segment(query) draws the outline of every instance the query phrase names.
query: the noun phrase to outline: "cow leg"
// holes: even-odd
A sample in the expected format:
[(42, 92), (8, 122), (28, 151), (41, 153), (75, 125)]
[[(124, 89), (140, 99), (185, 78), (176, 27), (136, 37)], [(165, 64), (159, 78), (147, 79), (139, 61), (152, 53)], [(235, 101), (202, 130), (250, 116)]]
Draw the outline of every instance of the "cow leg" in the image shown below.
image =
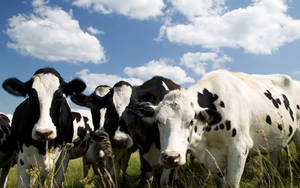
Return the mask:
[(141, 168), (141, 182), (139, 182), (143, 185), (147, 185), (148, 184), (151, 188), (151, 184), (153, 180), (153, 172), (151, 166), (149, 164), (144, 158), (140, 152)]
[(300, 131), (297, 129), (294, 134), (293, 138), (294, 144), (295, 142), (297, 154), (298, 162), (300, 162)]
[(84, 156), (82, 157), (83, 167), (83, 176), (85, 179), (88, 175), (88, 172), (90, 168), (90, 163), (88, 163), (86, 157)]
[(282, 154), (281, 156), (281, 148), (275, 150), (271, 152), (270, 153), (270, 158), (272, 163), (274, 167), (278, 168), (280, 166), (281, 158)]
[(1, 188), (6, 187), (7, 179), (9, 171), (11, 167), (11, 166), (10, 162), (9, 164), (5, 166), (1, 169), (0, 182), (0, 186)]
[(57, 162), (56, 163), (56, 167), (55, 171), (56, 173), (54, 177), (54, 187), (63, 187), (64, 177), (65, 179), (65, 173), (67, 169), (68, 164), (70, 159), (70, 154), (67, 150), (66, 154), (65, 152), (61, 152), (60, 156)]
[(175, 170), (176, 169), (163, 169), (160, 179), (160, 186), (162, 187), (166, 187), (171, 186), (172, 188), (172, 183), (173, 179), (172, 175), (175, 174), (171, 172)]
[(31, 167), (31, 165), (27, 163), (19, 156), (18, 157), (18, 188), (28, 188), (33, 187), (35, 178), (31, 178), (29, 174), (26, 173), (26, 169), (30, 169)]
[[(227, 164), (226, 184), (230, 187), (234, 188), (238, 188), (244, 168), (247, 157), (249, 150), (243, 143), (239, 143), (238, 145), (233, 143), (229, 148), (229, 154)], [(234, 140), (234, 142), (239, 142), (236, 140)]]

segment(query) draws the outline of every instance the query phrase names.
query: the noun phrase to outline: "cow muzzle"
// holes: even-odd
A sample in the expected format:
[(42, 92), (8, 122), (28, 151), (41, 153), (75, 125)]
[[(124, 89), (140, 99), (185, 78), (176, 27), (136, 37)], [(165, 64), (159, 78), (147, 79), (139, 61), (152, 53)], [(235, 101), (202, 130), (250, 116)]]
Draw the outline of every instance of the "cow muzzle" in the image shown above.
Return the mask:
[(54, 134), (52, 130), (46, 129), (44, 130), (36, 130), (33, 139), (43, 141), (54, 139)]
[(128, 148), (132, 146), (132, 142), (128, 137), (124, 137), (126, 138), (115, 140), (117, 139), (113, 139), (112, 142), (112, 148), (119, 149), (123, 149)]
[(173, 152), (165, 152), (161, 154), (161, 160), (164, 166), (168, 168), (173, 168), (179, 166), (179, 165), (181, 158), (180, 154), (176, 152), (172, 151)]

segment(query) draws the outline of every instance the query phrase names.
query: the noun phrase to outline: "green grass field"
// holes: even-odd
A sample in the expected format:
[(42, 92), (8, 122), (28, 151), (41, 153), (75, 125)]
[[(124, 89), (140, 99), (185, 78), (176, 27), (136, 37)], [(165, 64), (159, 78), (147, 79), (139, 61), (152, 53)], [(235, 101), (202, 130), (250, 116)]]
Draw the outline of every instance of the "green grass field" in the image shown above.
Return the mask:
[[(254, 188), (259, 187), (263, 188), (268, 187), (283, 187), (281, 188), (290, 187), (300, 187), (300, 169), (295, 160), (296, 156), (295, 148), (292, 143), (290, 146), (290, 158), (285, 151), (282, 151), (282, 161), (279, 169), (274, 168), (270, 162), (268, 156), (258, 155), (251, 157), (250, 161), (246, 165), (240, 186), (243, 188)], [(189, 162), (186, 165), (178, 169), (175, 176), (177, 179), (176, 184), (177, 182), (178, 187), (188, 187), (186, 188), (203, 187), (212, 188), (216, 186), (213, 180), (213, 175), (199, 164), (198, 162)], [(83, 180), (82, 164), (81, 159), (77, 159), (70, 162), (66, 175), (65, 187), (69, 188), (96, 187), (98, 177), (93, 176), (92, 170), (90, 170), (88, 179)], [(138, 153), (134, 153), (131, 157), (127, 171), (126, 182), (119, 185), (118, 187), (123, 187), (130, 188), (139, 187), (138, 184), (140, 172), (140, 165)], [(10, 172), (7, 186), (8, 188), (17, 187), (17, 170), (16, 165)]]

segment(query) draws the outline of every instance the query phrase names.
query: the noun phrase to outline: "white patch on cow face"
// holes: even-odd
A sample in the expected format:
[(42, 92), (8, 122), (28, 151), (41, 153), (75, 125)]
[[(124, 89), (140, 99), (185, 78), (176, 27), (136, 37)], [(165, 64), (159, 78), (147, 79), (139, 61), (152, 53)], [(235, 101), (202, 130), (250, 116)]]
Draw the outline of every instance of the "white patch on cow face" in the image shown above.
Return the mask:
[(180, 155), (180, 159), (178, 163), (180, 165), (185, 164), (186, 160), (186, 153), (188, 148), (191, 131), (192, 127), (191, 122), (194, 120), (195, 114), (191, 101), (184, 93), (183, 90), (175, 90), (166, 95), (164, 99), (158, 106), (155, 110), (156, 112), (156, 121), (157, 119), (160, 134), (161, 152), (164, 154), (175, 153)]
[[(109, 92), (111, 88), (106, 86), (102, 86), (98, 87), (95, 91), (95, 94), (101, 97), (103, 97)], [(105, 118), (106, 110), (108, 109), (104, 108), (102, 108), (99, 110), (100, 116), (100, 128), (98, 129), (103, 129), (104, 127)]]
[(119, 116), (120, 118), (122, 114), (127, 106), (129, 105), (132, 93), (132, 88), (130, 86), (126, 85), (122, 85), (121, 87), (114, 87), (113, 102), (117, 112)]
[(35, 141), (39, 139), (39, 137), (36, 133), (38, 132), (42, 133), (51, 132), (51, 134), (47, 137), (50, 139), (55, 139), (57, 135), (57, 131), (55, 126), (52, 121), (50, 114), (50, 110), (52, 102), (53, 96), (53, 95), (60, 85), (59, 79), (55, 75), (48, 73), (46, 74), (40, 74), (33, 76), (33, 82), (32, 87), (36, 90), (38, 97), (40, 108), (40, 116), (38, 121), (37, 122), (34, 126), (32, 132), (32, 137)]
[(169, 89), (165, 82), (163, 81), (162, 80), (162, 84), (166, 91), (169, 91)]
[(124, 147), (129, 148), (132, 146), (133, 146), (133, 141), (130, 135), (120, 130), (120, 126), (119, 126), (113, 138), (116, 141), (120, 143), (124, 143)]

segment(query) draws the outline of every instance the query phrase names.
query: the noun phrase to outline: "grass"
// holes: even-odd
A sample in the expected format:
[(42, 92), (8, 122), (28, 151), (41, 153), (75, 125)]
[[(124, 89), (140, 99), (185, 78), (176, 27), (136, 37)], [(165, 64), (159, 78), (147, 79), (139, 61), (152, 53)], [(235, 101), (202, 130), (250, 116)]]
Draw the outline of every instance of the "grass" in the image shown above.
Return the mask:
[[(299, 165), (296, 161), (296, 153), (294, 144), (289, 145), (290, 151), (290, 158), (285, 151), (282, 151), (282, 161), (279, 169), (275, 168), (270, 162), (268, 154), (267, 156), (259, 154), (251, 158), (249, 162), (247, 162), (240, 186), (243, 188), (254, 188), (259, 187), (263, 188), (274, 187), (282, 188), (289, 187), (300, 188), (300, 170)], [(187, 165), (179, 168), (174, 176), (177, 177), (176, 184), (180, 187), (192, 188), (196, 187), (215, 188), (216, 186), (214, 182), (214, 176), (197, 162), (192, 162), (188, 161)], [(92, 170), (90, 170), (88, 178), (83, 180), (82, 164), (81, 159), (71, 160), (66, 174), (65, 183), (65, 187), (70, 188), (81, 188), (98, 187), (97, 182), (98, 178), (94, 176)], [(139, 187), (138, 184), (140, 172), (140, 163), (138, 153), (134, 153), (130, 159), (126, 177), (126, 182), (116, 187), (121, 187), (132, 188)], [(16, 166), (10, 170), (7, 188), (17, 187), (17, 168)]]

